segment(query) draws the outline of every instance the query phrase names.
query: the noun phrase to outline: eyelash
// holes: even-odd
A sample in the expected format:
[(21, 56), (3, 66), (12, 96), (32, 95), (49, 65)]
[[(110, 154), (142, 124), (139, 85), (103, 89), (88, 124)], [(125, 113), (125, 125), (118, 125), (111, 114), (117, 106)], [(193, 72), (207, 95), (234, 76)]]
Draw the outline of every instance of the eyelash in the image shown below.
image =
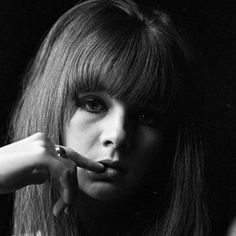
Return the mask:
[[(79, 98), (77, 102), (77, 106), (81, 109), (87, 112), (94, 114), (100, 114), (106, 112), (108, 109), (107, 105), (105, 103), (101, 98), (95, 97), (82, 97), (84, 98)], [(158, 119), (158, 117), (155, 113), (154, 111), (147, 109), (136, 109), (138, 110), (132, 112), (131, 114), (132, 118), (131, 119), (135, 121), (137, 123), (142, 125), (151, 126), (157, 126), (157, 124), (159, 124), (160, 119)], [(95, 104), (97, 105), (94, 107), (90, 105)]]
[(140, 110), (142, 111), (138, 111), (134, 116), (135, 116), (135, 120), (140, 124), (142, 125), (153, 126), (157, 126), (159, 124), (159, 120), (157, 114), (156, 115), (153, 111), (147, 110)]
[[(77, 102), (77, 106), (82, 109), (90, 113), (98, 114), (107, 111), (107, 106), (106, 106), (104, 101), (102, 101), (102, 99), (95, 97), (89, 97), (87, 98), (79, 98), (79, 100)], [(97, 105), (94, 107), (90, 106), (95, 104)]]

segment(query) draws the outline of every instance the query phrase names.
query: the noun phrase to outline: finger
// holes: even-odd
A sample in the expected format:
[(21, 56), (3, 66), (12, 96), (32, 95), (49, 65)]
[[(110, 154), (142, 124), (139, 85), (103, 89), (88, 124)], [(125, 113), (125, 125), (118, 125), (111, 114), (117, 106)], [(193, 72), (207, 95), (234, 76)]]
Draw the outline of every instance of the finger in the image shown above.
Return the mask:
[(49, 171), (54, 180), (57, 182), (60, 193), (61, 198), (63, 199), (66, 204), (71, 204), (72, 200), (73, 200), (74, 192), (76, 188), (76, 186), (78, 186), (77, 182), (76, 171), (76, 167), (75, 163), (71, 160), (70, 159), (58, 158), (51, 158), (49, 163), (48, 161), (48, 163)]
[(59, 177), (60, 191), (61, 197), (67, 205), (71, 204), (73, 200), (74, 194), (75, 186), (77, 186), (76, 182), (77, 178), (76, 177), (76, 173), (72, 171), (73, 172), (66, 171)]
[(71, 214), (70, 213), (69, 207), (67, 205), (64, 210), (64, 213), (67, 215)]
[(89, 159), (83, 156), (76, 152), (72, 149), (68, 147), (66, 147), (60, 146), (63, 147), (66, 152), (66, 157), (68, 157), (70, 159), (78, 166), (85, 169), (97, 172), (103, 172), (105, 169), (104, 165), (102, 165), (102, 164)]
[(63, 200), (63, 199), (60, 198), (60, 200), (59, 198), (53, 207), (53, 214), (56, 218), (57, 217), (59, 216), (61, 212), (63, 212), (67, 205), (66, 204)]
[(66, 184), (66, 187), (65, 184), (62, 184), (65, 186), (62, 186), (63, 189), (61, 191), (61, 197), (66, 204), (71, 204), (73, 199), (73, 191), (72, 187), (68, 186), (68, 184)]

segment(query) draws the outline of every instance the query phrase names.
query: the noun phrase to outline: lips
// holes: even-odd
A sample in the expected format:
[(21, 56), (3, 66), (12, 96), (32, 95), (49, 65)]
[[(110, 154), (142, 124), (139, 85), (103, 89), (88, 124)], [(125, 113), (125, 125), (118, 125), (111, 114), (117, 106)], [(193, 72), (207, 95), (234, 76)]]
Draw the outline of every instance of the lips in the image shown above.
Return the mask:
[(121, 177), (122, 177), (125, 172), (125, 171), (121, 166), (119, 162), (110, 160), (111, 159), (106, 159), (98, 162), (102, 164), (105, 166), (105, 170), (103, 172), (99, 173), (89, 171), (89, 175), (94, 179), (98, 180), (113, 181), (117, 180)]
[(120, 163), (120, 162), (109, 160), (111, 159), (106, 159), (98, 162), (104, 165), (106, 169), (108, 168), (116, 170), (123, 172), (125, 172), (125, 171), (122, 167)]

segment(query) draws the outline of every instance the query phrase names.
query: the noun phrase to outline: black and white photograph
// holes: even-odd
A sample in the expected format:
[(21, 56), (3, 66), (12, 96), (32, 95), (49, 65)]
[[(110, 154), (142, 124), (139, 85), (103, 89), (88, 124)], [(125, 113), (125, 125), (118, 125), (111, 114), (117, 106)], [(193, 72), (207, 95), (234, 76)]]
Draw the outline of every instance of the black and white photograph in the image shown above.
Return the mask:
[(0, 236), (236, 236), (236, 112), (235, 61), (236, 28), (235, 23), (236, 9), (234, 1), (224, 0), (189, 1), (157, 0), (39, 0), (0, 0), (0, 213)]

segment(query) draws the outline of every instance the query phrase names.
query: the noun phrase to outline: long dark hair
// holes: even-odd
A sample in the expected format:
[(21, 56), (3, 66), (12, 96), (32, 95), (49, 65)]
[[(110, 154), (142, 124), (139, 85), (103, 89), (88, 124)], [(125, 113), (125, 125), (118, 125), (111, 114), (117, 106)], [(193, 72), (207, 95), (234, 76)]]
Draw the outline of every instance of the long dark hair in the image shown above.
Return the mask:
[[(162, 114), (175, 123), (176, 130), (175, 149), (170, 176), (169, 197), (165, 204), (163, 212), (149, 225), (145, 225), (143, 235), (193, 235), (197, 236), (206, 234), (206, 228), (205, 224), (206, 214), (203, 201), (203, 149), (194, 125), (186, 112), (191, 105), (187, 103), (186, 82), (191, 76), (189, 68), (189, 53), (184, 42), (167, 14), (159, 10), (140, 10), (136, 4), (129, 0), (89, 0), (77, 5), (63, 15), (52, 28), (45, 39), (24, 81), (22, 97), (18, 104), (12, 123), (11, 135), (13, 141), (22, 139), (38, 131), (43, 132), (55, 143), (61, 143), (61, 136), (63, 132), (63, 125), (70, 117), (72, 112), (70, 104), (76, 100), (78, 93), (93, 90), (106, 90), (112, 95), (123, 98), (129, 101), (155, 101)], [(16, 236), (25, 233), (35, 233), (39, 231), (44, 235), (80, 235), (81, 228), (78, 222), (77, 210), (73, 209), (72, 214), (68, 217), (54, 218), (51, 212), (52, 207), (58, 196), (57, 190), (52, 182), (47, 182), (41, 185), (28, 186), (16, 192), (15, 201), (14, 228)]]

